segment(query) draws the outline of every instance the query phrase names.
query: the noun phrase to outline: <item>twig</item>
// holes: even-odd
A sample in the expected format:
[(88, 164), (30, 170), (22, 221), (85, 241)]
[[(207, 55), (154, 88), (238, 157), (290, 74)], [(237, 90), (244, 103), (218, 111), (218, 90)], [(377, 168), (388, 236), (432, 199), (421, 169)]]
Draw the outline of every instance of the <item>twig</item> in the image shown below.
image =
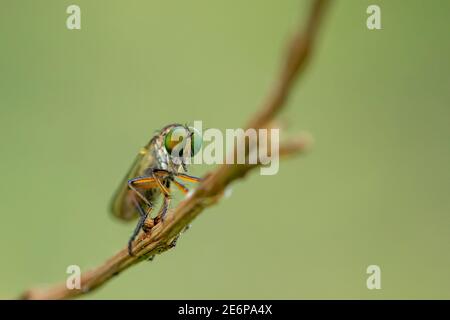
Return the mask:
[[(22, 299), (65, 299), (77, 297), (92, 291), (107, 282), (113, 277), (137, 263), (152, 256), (163, 252), (174, 246), (174, 242), (179, 234), (199, 213), (219, 200), (227, 186), (232, 182), (244, 176), (258, 165), (231, 165), (223, 164), (213, 171), (201, 182), (191, 196), (185, 198), (165, 220), (154, 227), (149, 234), (142, 234), (134, 246), (135, 256), (128, 256), (127, 247), (123, 249), (100, 266), (81, 275), (81, 289), (67, 289), (65, 282), (49, 288), (42, 288), (30, 289), (22, 295)], [(303, 32), (299, 32), (293, 37), (282, 65), (281, 72), (270, 95), (259, 113), (254, 116), (246, 127), (258, 129), (270, 127), (274, 118), (284, 105), (296, 78), (303, 69), (308, 58), (324, 12), (330, 0), (314, 0), (309, 17)], [(288, 155), (304, 151), (308, 144), (308, 139), (299, 138), (280, 145), (280, 156)]]

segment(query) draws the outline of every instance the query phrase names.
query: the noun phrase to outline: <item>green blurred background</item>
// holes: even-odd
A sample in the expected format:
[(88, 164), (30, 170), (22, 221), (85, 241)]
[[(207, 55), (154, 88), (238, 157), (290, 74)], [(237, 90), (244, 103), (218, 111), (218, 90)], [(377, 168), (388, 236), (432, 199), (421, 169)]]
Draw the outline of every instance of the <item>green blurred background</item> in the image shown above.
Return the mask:
[[(284, 161), (276, 176), (261, 176), (256, 173), (234, 186), (232, 196), (198, 217), (175, 249), (157, 257), (152, 263), (142, 263), (122, 274), (87, 298), (187, 299), (206, 298), (450, 298), (450, 147), (450, 80), (449, 1), (388, 1), (344, 0), (335, 2), (327, 16), (311, 65), (297, 87), (281, 118), (289, 121), (291, 132), (308, 130), (315, 136), (315, 148), (305, 157)], [(85, 270), (100, 263), (125, 245), (134, 225), (117, 222), (107, 212), (107, 203), (140, 147), (146, 143), (156, 129), (173, 122), (203, 121), (205, 127), (239, 128), (263, 101), (278, 68), (281, 51), (298, 22), (304, 18), (309, 1), (289, 0), (95, 1), (32, 1), (2, 0), (0, 14), (0, 143), (1, 147), (0, 298), (14, 298), (25, 288), (65, 280), (67, 265), (78, 264)], [(382, 9), (382, 31), (369, 31), (366, 27), (366, 7), (377, 3)], [(82, 8), (82, 30), (66, 30), (66, 6), (75, 3)], [(374, 263), (382, 267), (382, 290), (366, 289), (366, 267)], [(191, 172), (200, 174), (209, 168), (199, 167)]]

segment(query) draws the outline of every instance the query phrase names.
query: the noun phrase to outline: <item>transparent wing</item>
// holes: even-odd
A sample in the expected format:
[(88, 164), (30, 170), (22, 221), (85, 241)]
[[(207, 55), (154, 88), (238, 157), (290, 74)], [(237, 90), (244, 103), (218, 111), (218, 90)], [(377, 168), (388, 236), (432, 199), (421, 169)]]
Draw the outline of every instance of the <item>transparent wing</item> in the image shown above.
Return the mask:
[(121, 219), (126, 220), (130, 220), (134, 219), (138, 216), (138, 212), (134, 205), (131, 198), (132, 194), (128, 187), (128, 180), (140, 176), (145, 169), (149, 164), (151, 160), (149, 157), (150, 151), (148, 148), (143, 148), (139, 154), (136, 157), (131, 167), (121, 182), (112, 199), (110, 206), (110, 210), (113, 215)]

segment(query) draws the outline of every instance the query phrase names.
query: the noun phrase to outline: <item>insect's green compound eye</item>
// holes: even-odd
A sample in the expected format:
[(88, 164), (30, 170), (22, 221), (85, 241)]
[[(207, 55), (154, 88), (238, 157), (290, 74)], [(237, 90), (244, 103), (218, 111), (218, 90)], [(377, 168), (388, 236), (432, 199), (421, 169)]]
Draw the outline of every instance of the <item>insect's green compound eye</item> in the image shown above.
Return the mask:
[(184, 126), (176, 126), (171, 129), (166, 135), (164, 141), (164, 146), (168, 153), (175, 156), (181, 156), (182, 154), (183, 141), (187, 137), (188, 133)]
[(201, 148), (202, 144), (202, 138), (199, 132), (194, 128), (190, 126), (189, 131), (183, 126), (176, 126), (169, 131), (166, 135), (164, 141), (164, 146), (168, 153), (176, 157), (182, 157), (184, 153), (184, 149), (183, 149), (188, 141), (186, 141), (187, 136), (191, 136), (190, 143), (191, 148), (190, 157), (194, 156)]

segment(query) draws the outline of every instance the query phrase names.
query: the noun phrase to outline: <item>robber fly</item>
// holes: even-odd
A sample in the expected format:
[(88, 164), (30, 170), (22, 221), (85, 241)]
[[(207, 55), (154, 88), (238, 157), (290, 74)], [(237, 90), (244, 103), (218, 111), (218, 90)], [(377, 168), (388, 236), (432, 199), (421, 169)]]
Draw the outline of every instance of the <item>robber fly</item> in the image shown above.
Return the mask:
[[(149, 232), (151, 228), (159, 222), (164, 220), (170, 204), (171, 198), (170, 186), (174, 185), (185, 194), (190, 190), (175, 178), (189, 182), (197, 182), (201, 179), (186, 174), (188, 158), (193, 156), (200, 150), (202, 139), (198, 131), (194, 128), (179, 124), (171, 124), (160, 130), (149, 142), (146, 146), (141, 149), (134, 162), (112, 199), (111, 210), (114, 216), (124, 220), (130, 220), (140, 217), (137, 225), (128, 242), (128, 251), (131, 256), (133, 242), (140, 231)], [(154, 207), (154, 203), (162, 194), (163, 202), (155, 218), (151, 218), (150, 214)]]

